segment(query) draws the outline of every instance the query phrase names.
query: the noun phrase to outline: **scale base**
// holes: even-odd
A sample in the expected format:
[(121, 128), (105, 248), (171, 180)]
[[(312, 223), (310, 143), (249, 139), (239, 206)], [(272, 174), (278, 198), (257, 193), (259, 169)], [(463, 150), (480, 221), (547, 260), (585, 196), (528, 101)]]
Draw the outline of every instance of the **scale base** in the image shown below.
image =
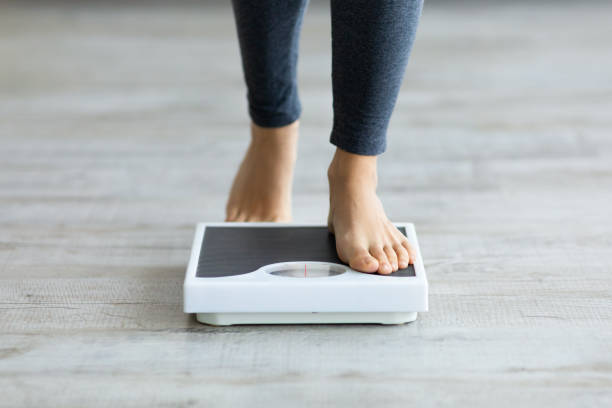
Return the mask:
[(417, 317), (417, 312), (282, 312), (276, 313), (272, 312), (270, 313), (197, 313), (196, 318), (199, 322), (216, 326), (222, 326), (248, 324), (328, 324), (357, 323), (374, 323), (386, 325), (397, 325), (415, 321)]

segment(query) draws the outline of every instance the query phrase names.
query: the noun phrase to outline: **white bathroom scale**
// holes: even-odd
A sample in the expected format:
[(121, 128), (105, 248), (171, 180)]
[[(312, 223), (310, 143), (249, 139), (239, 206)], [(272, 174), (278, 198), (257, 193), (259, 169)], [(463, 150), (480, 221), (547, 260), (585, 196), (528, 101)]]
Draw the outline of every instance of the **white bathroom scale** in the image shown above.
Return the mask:
[(370, 274), (355, 271), (338, 259), (334, 237), (323, 225), (268, 223), (198, 223), (184, 283), (184, 312), (196, 314), (197, 321), (213, 325), (251, 324), (362, 323), (399, 324), (414, 321), (418, 313), (428, 310), (428, 284), (414, 226), (411, 222), (395, 224), (407, 237), (416, 252), (416, 259), (413, 265), (388, 275)]

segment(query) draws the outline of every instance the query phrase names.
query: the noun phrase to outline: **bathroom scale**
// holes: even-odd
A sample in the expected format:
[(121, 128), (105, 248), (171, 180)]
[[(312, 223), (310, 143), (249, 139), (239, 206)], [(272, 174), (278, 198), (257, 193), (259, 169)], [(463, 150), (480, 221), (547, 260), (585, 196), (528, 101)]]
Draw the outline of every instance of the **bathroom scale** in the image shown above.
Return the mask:
[(358, 323), (400, 324), (414, 321), (419, 313), (428, 310), (428, 284), (414, 225), (410, 223), (396, 223), (397, 228), (406, 235), (416, 252), (415, 264), (388, 275), (372, 274), (355, 271), (339, 259), (336, 252), (334, 235), (324, 225), (269, 223), (201, 223), (197, 225), (184, 283), (184, 313), (195, 313), (198, 321), (212, 325), (257, 324), (295, 324)]

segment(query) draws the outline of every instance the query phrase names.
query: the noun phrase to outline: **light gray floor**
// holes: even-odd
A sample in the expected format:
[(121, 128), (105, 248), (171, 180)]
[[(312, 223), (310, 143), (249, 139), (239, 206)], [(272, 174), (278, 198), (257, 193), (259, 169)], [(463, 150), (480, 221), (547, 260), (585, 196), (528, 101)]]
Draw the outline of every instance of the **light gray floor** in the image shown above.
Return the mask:
[[(389, 151), (380, 158), (380, 193), (392, 220), (416, 222), (430, 282), (430, 312), (406, 326), (281, 326), (214, 328), (202, 326), (181, 311), (181, 284), (196, 220), (222, 220), (226, 192), (247, 140), (244, 90), (230, 9), (224, 7), (122, 7), (100, 3), (89, 6), (0, 6), (0, 406), (308, 406), (540, 406), (609, 406), (612, 402), (612, 58), (610, 51), (612, 5), (572, 2), (550, 5), (494, 3), (428, 4), (389, 134)], [(295, 221), (324, 222), (327, 208), (326, 166), (334, 149), (327, 143), (331, 120), (329, 15), (326, 7), (311, 7), (305, 19), (299, 77), (304, 110), (294, 202)]]

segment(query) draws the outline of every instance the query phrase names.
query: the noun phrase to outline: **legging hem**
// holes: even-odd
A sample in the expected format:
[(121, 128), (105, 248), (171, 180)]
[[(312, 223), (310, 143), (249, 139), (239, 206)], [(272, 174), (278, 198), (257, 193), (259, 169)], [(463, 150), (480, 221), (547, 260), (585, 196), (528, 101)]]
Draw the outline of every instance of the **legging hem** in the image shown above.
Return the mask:
[(343, 135), (336, 131), (332, 131), (330, 138), (330, 143), (347, 152), (354, 154), (368, 156), (376, 156), (386, 152), (386, 139), (377, 139), (359, 138), (358, 140), (353, 136)]
[(274, 128), (286, 126), (294, 122), (300, 118), (301, 114), (301, 109), (293, 113), (289, 114), (283, 113), (279, 113), (271, 114), (267, 113), (264, 115), (256, 112), (252, 109), (249, 109), (249, 115), (252, 121), (257, 125), (261, 127)]

